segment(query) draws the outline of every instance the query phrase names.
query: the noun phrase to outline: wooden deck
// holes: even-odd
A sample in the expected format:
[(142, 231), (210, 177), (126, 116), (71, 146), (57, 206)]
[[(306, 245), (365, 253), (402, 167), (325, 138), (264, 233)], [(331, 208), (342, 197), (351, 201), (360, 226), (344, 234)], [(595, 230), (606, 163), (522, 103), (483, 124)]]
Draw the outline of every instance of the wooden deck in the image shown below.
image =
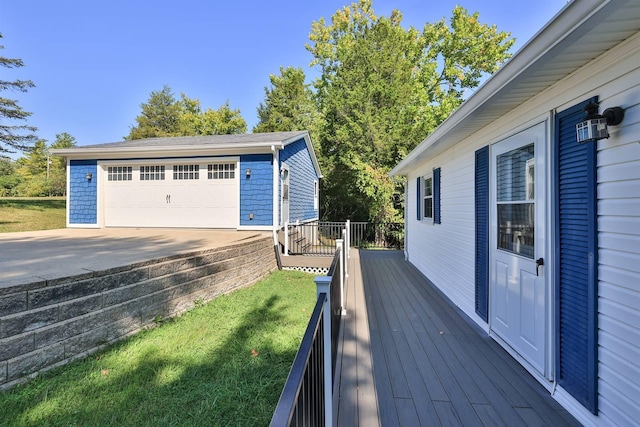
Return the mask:
[(459, 310), (449, 304), (420, 272), (404, 260), (401, 251), (359, 251), (352, 248), (346, 292), (347, 314), (344, 319), (341, 341), (342, 353), (337, 414), (338, 426), (499, 426), (562, 426), (579, 425), (528, 372)]

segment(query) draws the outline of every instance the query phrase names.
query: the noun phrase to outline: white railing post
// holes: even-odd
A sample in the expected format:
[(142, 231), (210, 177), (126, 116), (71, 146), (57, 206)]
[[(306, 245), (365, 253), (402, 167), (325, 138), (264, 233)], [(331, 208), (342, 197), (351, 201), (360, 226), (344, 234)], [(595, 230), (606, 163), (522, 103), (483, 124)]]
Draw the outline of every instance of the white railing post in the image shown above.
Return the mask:
[(288, 222), (284, 222), (284, 256), (289, 256), (289, 238), (290, 240), (289, 233), (289, 226)]
[(324, 380), (325, 422), (325, 426), (333, 426), (333, 412), (332, 408), (333, 398), (333, 389), (331, 343), (331, 324), (332, 320), (331, 315), (331, 296), (330, 292), (331, 276), (316, 276), (315, 281), (317, 289), (317, 296), (324, 292), (327, 298), (324, 305), (324, 334), (323, 338), (324, 342)]
[(338, 271), (334, 271), (334, 275), (337, 274), (339, 275), (340, 282), (340, 311), (341, 315), (345, 315), (346, 313), (344, 302), (344, 260), (343, 239), (336, 239), (336, 250), (340, 250), (339, 269)]
[(351, 246), (351, 227), (350, 220), (347, 220), (346, 223), (346, 240), (347, 254), (347, 258), (350, 258), (350, 252), (349, 250)]
[(343, 237), (343, 241), (342, 256), (344, 268), (343, 269), (343, 277), (348, 279), (349, 275), (348, 271), (349, 249), (349, 243), (348, 232), (344, 228), (342, 233)]

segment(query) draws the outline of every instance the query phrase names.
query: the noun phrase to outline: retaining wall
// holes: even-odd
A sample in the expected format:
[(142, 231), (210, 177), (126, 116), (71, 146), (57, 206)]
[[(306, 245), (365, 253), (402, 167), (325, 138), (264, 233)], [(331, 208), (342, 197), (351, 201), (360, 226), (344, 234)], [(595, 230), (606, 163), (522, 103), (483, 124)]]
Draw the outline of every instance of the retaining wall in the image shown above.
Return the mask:
[(172, 317), (192, 307), (198, 302), (206, 302), (217, 296), (252, 284), (276, 267), (272, 238), (268, 237), (229, 247), (148, 261), (103, 271), (58, 279), (24, 284), (0, 289), (0, 390), (6, 390), (37, 375), (38, 373), (89, 355), (109, 344), (129, 336), (154, 323), (159, 319)]

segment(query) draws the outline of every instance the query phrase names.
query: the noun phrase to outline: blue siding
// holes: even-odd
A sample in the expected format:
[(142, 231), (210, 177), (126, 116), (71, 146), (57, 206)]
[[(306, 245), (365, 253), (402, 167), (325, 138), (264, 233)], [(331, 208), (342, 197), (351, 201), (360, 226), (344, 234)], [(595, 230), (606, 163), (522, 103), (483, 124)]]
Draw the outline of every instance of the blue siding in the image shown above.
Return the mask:
[[(272, 162), (273, 156), (270, 154), (259, 154), (255, 155), (240, 155), (240, 225), (245, 226), (273, 226), (273, 167)], [(251, 169), (251, 174), (248, 178), (245, 173), (246, 169)], [(253, 214), (253, 219), (250, 219), (250, 214)]]
[(489, 198), (489, 147), (487, 146), (476, 151), (475, 156), (475, 312), (486, 322), (488, 322), (489, 288), (489, 211), (490, 207)]
[[(69, 224), (97, 224), (97, 160), (70, 160), (70, 173), (69, 206)], [(91, 181), (86, 180), (87, 173), (91, 173), (93, 177)]]
[(585, 116), (582, 107), (589, 101), (561, 112), (556, 117), (556, 183), (556, 292), (556, 372), (558, 383), (578, 401), (593, 413), (597, 414), (597, 268), (596, 143), (577, 144), (575, 127)]
[(280, 153), (280, 162), (288, 164), (290, 171), (290, 192), (289, 221), (291, 222), (308, 220), (318, 218), (319, 214), (318, 209), (314, 209), (314, 181), (318, 181), (318, 176), (315, 169), (308, 149), (304, 138), (287, 145)]

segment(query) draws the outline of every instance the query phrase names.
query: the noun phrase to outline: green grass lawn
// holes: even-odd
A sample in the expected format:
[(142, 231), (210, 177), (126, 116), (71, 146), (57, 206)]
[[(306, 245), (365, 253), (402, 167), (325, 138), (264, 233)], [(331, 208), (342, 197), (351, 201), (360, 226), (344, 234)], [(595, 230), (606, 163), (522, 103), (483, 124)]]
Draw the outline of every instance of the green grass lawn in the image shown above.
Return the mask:
[(255, 285), (218, 298), (207, 304), (198, 307), (173, 320), (167, 321), (86, 359), (44, 374), (31, 382), (0, 394), (0, 426), (268, 426), (315, 302), (315, 288), (312, 274), (277, 271)]
[(54, 197), (50, 198), (0, 198), (0, 233), (41, 230), (63, 228), (66, 226), (66, 201), (64, 197)]

